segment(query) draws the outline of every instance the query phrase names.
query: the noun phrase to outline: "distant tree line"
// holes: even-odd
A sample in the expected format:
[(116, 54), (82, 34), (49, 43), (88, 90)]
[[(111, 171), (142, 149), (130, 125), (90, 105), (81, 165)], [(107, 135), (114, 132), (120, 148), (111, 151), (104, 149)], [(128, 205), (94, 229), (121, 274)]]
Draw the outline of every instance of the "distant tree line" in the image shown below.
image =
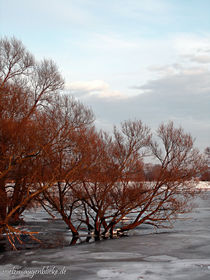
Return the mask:
[[(111, 237), (116, 230), (121, 234), (144, 223), (150, 224), (156, 227), (170, 225), (178, 214), (189, 210), (191, 199), (197, 192), (196, 185), (198, 176), (207, 170), (204, 158), (193, 145), (193, 140), (190, 134), (185, 133), (182, 128), (175, 128), (173, 122), (160, 125), (155, 134), (139, 120), (133, 121), (129, 120), (122, 123), (120, 127), (114, 127), (112, 135), (95, 129), (94, 122), (94, 115), (91, 110), (68, 94), (63, 93), (64, 81), (53, 61), (44, 59), (40, 63), (26, 50), (21, 41), (14, 38), (2, 38), (0, 42), (0, 237), (5, 233), (11, 244), (15, 249), (14, 240), (19, 239), (21, 231), (16, 226), (21, 220), (21, 216), (27, 208), (42, 206), (49, 214), (58, 213), (71, 231), (73, 236), (78, 236), (82, 230), (94, 234), (95, 239)], [(145, 161), (148, 157), (159, 163), (155, 165), (148, 165)], [(33, 239), (33, 234), (29, 232), (22, 232), (30, 235)]]
[(204, 152), (204, 153), (206, 160), (206, 167), (205, 171), (201, 174), (201, 177), (200, 177), (202, 181), (210, 181), (210, 147), (207, 147)]

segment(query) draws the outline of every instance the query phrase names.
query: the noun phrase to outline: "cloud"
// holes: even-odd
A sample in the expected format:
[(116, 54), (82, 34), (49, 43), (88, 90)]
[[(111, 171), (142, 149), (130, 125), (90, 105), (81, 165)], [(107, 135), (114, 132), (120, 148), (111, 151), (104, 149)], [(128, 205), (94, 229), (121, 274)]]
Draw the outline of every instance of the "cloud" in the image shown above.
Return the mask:
[(156, 66), (152, 66), (148, 67), (148, 69), (149, 71), (157, 73), (164, 76), (167, 75), (173, 75), (179, 73), (183, 68), (184, 67), (180, 64), (176, 63), (175, 64), (167, 65)]
[(81, 98), (87, 98), (91, 96), (94, 96), (98, 98), (112, 98), (119, 99), (117, 98), (123, 99), (121, 98), (126, 98), (120, 91), (116, 90), (112, 90), (110, 87), (110, 85), (102, 80), (94, 80), (90, 81), (76, 81), (66, 86), (67, 91), (69, 89), (72, 94)]
[(174, 49), (181, 55), (186, 55), (198, 53), (209, 52), (210, 48), (210, 35), (208, 34), (204, 34), (198, 35), (200, 34), (179, 33), (181, 34), (178, 34), (172, 38)]
[(187, 95), (187, 96), (196, 94), (207, 93), (210, 91), (210, 80), (209, 78), (210, 72), (208, 68), (202, 67), (188, 67), (180, 66), (176, 68), (167, 66), (157, 70), (163, 72), (163, 76), (160, 78), (155, 80), (151, 80), (142, 86), (139, 86), (139, 89), (144, 90), (148, 92), (152, 92), (156, 91), (162, 94), (168, 91), (168, 95), (180, 95), (180, 92), (183, 97)]
[(206, 64), (210, 63), (210, 34), (188, 34), (182, 33), (184, 34), (179, 34), (173, 37), (171, 40), (174, 50), (179, 58), (186, 63), (189, 63)]
[[(203, 149), (209, 145), (210, 133), (210, 117), (209, 113), (210, 95), (210, 69), (209, 65), (210, 49), (210, 35), (203, 36), (188, 34), (179, 34), (163, 40), (141, 38), (141, 39), (134, 38), (130, 41), (120, 36), (112, 34), (101, 35), (97, 37), (94, 53), (95, 54), (97, 47), (102, 50), (107, 48), (108, 52), (104, 52), (102, 57), (107, 54), (106, 59), (111, 61), (110, 67), (110, 75), (113, 75), (112, 79), (102, 80), (94, 80), (75, 82), (70, 85), (71, 92), (80, 97), (87, 105), (92, 107), (97, 119), (97, 125), (109, 130), (113, 124), (118, 124), (123, 121), (129, 119), (140, 119), (154, 129), (162, 122), (173, 120), (177, 126), (181, 125), (187, 131), (191, 133), (193, 137), (197, 138), (196, 145)], [(116, 78), (117, 70), (113, 71), (115, 65), (120, 66), (124, 74), (123, 69), (132, 69), (132, 75), (124, 75), (121, 84), (113, 86), (113, 82)], [(148, 68), (148, 76), (141, 75)], [(141, 60), (145, 68), (140, 69)], [(110, 56), (113, 50), (115, 56)], [(129, 64), (125, 62), (129, 57)], [(88, 40), (87, 46), (92, 41)], [(152, 65), (155, 61), (156, 65)], [(162, 65), (165, 61), (166, 65)], [(115, 59), (119, 56), (118, 60)]]
[(163, 77), (167, 77), (167, 80), (170, 76), (175, 77), (185, 77), (182, 79), (186, 79), (186, 77), (192, 75), (196, 76), (205, 74), (209, 71), (207, 67), (201, 65), (191, 66), (191, 67), (186, 65), (180, 64), (171, 64), (173, 65), (158, 66), (154, 66), (147, 68), (152, 72), (154, 72), (158, 74)]
[(186, 55), (185, 57), (192, 61), (193, 62), (195, 62), (201, 64), (206, 64), (210, 63), (210, 55)]
[(101, 80), (94, 80), (92, 81), (80, 81), (72, 82), (69, 86), (72, 91), (77, 91), (87, 93), (98, 91), (103, 91), (110, 87), (109, 86), (108, 84)]
[[(97, 125), (109, 130), (113, 124), (118, 124), (123, 121), (129, 119), (140, 119), (154, 130), (162, 122), (173, 120), (177, 126), (182, 126), (186, 131), (191, 133), (196, 139), (196, 145), (202, 150), (209, 144), (210, 134), (210, 117), (209, 113), (210, 95), (210, 71), (204, 67), (196, 68), (182, 67), (178, 64), (175, 72), (169, 74), (165, 70), (165, 74), (154, 80), (149, 80), (144, 85), (134, 86), (142, 93), (135, 96), (124, 98), (114, 98), (101, 95), (102, 91), (112, 91), (109, 86), (105, 83), (103, 88), (103, 83), (98, 83), (97, 92), (97, 94), (87, 94), (86, 98), (82, 97), (86, 104), (92, 107), (97, 119)], [(177, 66), (171, 65), (172, 69)], [(90, 86), (89, 84), (89, 93), (91, 93)], [(96, 85), (97, 83), (92, 83)]]

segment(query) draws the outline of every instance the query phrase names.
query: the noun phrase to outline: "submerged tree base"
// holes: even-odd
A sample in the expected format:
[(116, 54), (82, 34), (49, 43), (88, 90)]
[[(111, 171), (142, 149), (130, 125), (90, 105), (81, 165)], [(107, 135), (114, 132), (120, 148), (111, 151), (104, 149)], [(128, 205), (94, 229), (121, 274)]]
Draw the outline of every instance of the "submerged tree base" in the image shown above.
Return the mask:
[[(0, 235), (0, 252), (10, 251), (16, 248), (17, 250), (40, 249), (38, 248), (46, 249), (55, 248), (59, 248), (77, 245), (86, 243), (90, 243), (103, 241), (111, 239), (116, 239), (128, 236), (128, 234), (124, 233), (123, 234), (117, 231), (114, 231), (113, 234), (108, 233), (104, 234), (95, 235), (94, 232), (81, 232), (77, 235), (72, 235), (69, 229), (67, 229), (65, 225), (61, 219), (54, 220), (45, 217), (44, 210), (40, 215), (42, 219), (38, 221), (35, 220), (31, 221), (26, 221), (20, 225), (14, 227), (19, 233), (17, 232), (13, 239), (14, 247), (12, 247), (5, 233)], [(30, 235), (25, 232), (36, 232), (35, 239), (32, 239)], [(30, 215), (30, 219), (34, 219)]]

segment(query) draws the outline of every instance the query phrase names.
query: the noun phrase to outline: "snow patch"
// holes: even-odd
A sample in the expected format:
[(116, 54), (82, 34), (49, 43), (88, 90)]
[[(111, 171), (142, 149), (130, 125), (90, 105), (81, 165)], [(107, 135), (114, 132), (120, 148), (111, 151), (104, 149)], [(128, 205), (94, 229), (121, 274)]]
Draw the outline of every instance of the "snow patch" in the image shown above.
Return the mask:
[(99, 259), (106, 260), (114, 260), (114, 259), (118, 260), (129, 259), (138, 258), (142, 258), (142, 254), (137, 253), (117, 252), (103, 252), (101, 253), (93, 253), (89, 254), (89, 258)]
[(198, 189), (210, 190), (210, 182), (206, 181), (208, 182), (204, 181), (200, 181), (197, 186)]

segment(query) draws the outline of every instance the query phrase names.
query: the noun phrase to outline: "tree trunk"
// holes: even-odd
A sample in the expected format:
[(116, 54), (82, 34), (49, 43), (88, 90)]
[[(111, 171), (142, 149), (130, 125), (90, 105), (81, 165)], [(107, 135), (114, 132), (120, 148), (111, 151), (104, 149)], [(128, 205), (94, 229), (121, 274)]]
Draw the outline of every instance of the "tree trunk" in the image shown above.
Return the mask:
[(61, 213), (61, 215), (64, 221), (67, 225), (71, 231), (74, 237), (78, 236), (79, 235), (77, 230), (71, 222), (69, 218), (64, 214), (66, 213)]

